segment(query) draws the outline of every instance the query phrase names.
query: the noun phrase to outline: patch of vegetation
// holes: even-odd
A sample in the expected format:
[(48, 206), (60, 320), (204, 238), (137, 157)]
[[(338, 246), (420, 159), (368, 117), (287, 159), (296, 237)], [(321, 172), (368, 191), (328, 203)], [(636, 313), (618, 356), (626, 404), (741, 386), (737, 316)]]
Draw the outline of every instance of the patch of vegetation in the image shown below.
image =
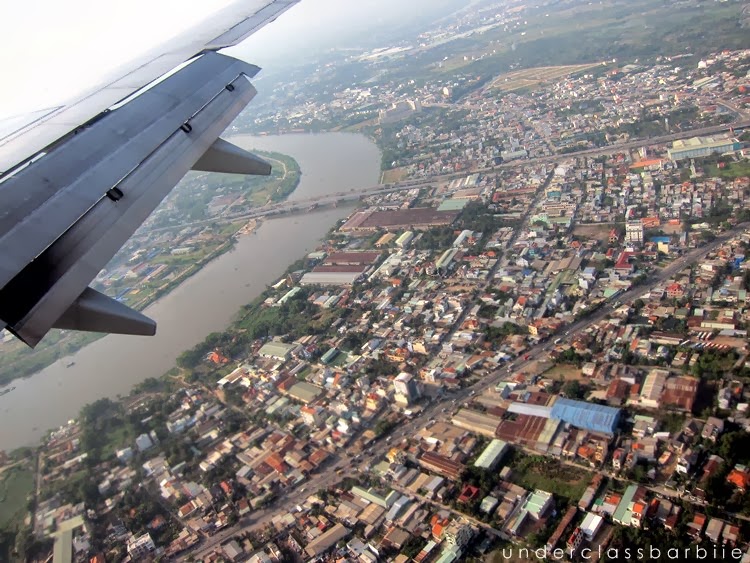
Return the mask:
[[(180, 355), (177, 359), (178, 366), (184, 369), (193, 370), (202, 364), (207, 355), (216, 349), (227, 358), (235, 358), (247, 353), (252, 342), (258, 339), (279, 336), (292, 340), (311, 333), (327, 333), (335, 320), (342, 317), (343, 311), (336, 308), (322, 309), (309, 302), (310, 289), (305, 288), (278, 307), (270, 307), (264, 304), (265, 299), (271, 295), (271, 291), (266, 291), (251, 303), (243, 307), (231, 327), (221, 333), (217, 332), (209, 334), (203, 341)], [(290, 270), (300, 267), (300, 263), (294, 263)]]
[(699, 357), (697, 361), (691, 368), (694, 375), (711, 379), (717, 379), (727, 372), (731, 371), (738, 356), (734, 350), (723, 351), (715, 350), (704, 350)]
[(5, 529), (21, 523), (27, 510), (27, 497), (32, 492), (34, 484), (34, 477), (32, 472), (25, 468), (15, 467), (4, 472), (0, 477), (0, 529)]
[(569, 466), (549, 457), (538, 455), (528, 455), (513, 449), (512, 457), (509, 463), (512, 470), (512, 481), (528, 490), (540, 489), (576, 502), (582, 495), (591, 480), (592, 474), (586, 469)]
[(610, 543), (601, 561), (618, 561), (637, 556), (640, 550), (649, 559), (649, 554), (654, 553), (654, 560), (668, 560), (667, 551), (671, 549), (677, 549), (681, 553), (690, 546), (690, 539), (686, 532), (686, 528), (679, 526), (676, 531), (669, 531), (659, 526), (646, 527), (642, 528), (615, 526)]
[(496, 344), (504, 341), (508, 336), (524, 334), (528, 334), (528, 329), (524, 326), (517, 325), (511, 322), (504, 322), (500, 327), (489, 325), (484, 329), (487, 341), (491, 343)]
[(680, 431), (684, 425), (687, 417), (683, 414), (674, 412), (670, 412), (661, 417), (660, 419), (663, 426), (663, 430), (669, 432), (670, 434), (674, 434)]
[(373, 429), (373, 430), (377, 438), (388, 434), (395, 429), (398, 424), (395, 420), (381, 419), (376, 424)]
[(262, 151), (255, 151), (256, 153), (270, 161), (273, 167), (271, 176), (266, 178), (261, 188), (252, 190), (249, 200), (258, 205), (263, 205), (268, 202), (275, 203), (285, 200), (298, 186), (301, 176), (301, 171), (297, 161), (288, 156), (279, 153)]
[(724, 165), (721, 169), (717, 164), (713, 164), (705, 166), (704, 171), (705, 176), (710, 177), (717, 177), (728, 180), (733, 180), (740, 177), (746, 177), (750, 176), (750, 161), (746, 160), (742, 160), (737, 162), (723, 162)]
[(580, 368), (583, 364), (591, 359), (591, 354), (587, 354), (583, 356), (577, 353), (575, 349), (570, 347), (558, 355), (554, 359), (555, 363), (566, 364), (572, 364)]

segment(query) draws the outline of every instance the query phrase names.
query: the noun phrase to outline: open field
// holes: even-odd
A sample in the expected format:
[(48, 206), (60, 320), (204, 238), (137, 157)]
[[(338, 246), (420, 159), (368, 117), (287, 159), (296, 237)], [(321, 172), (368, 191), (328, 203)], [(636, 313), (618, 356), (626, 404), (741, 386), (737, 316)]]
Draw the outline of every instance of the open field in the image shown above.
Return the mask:
[(15, 468), (4, 473), (0, 479), (0, 529), (5, 528), (9, 525), (22, 520), (26, 511), (26, 503), (28, 494), (33, 490), (33, 476), (32, 472), (25, 469)]
[(379, 118), (369, 118), (352, 124), (333, 127), (330, 132), (335, 132), (339, 131), (356, 133), (367, 127), (376, 127), (379, 123)]
[(392, 168), (394, 169), (385, 170), (383, 173), (381, 182), (385, 184), (398, 182), (406, 178), (407, 174), (406, 169), (402, 168)]
[(549, 369), (551, 365), (549, 361), (544, 359), (539, 359), (531, 362), (527, 365), (523, 372), (529, 374), (542, 374)]
[(750, 161), (743, 161), (726, 163), (725, 167), (720, 169), (717, 165), (713, 164), (705, 167), (705, 172), (708, 177), (719, 177), (726, 180), (733, 180), (740, 177), (750, 176)]
[(579, 236), (587, 238), (593, 238), (599, 240), (608, 241), (610, 231), (615, 227), (615, 223), (597, 223), (595, 224), (578, 224), (574, 227), (573, 234), (575, 236)]
[(495, 78), (490, 85), (490, 88), (495, 88), (505, 92), (509, 92), (522, 89), (535, 87), (541, 84), (553, 81), (568, 75), (585, 71), (597, 67), (601, 66), (601, 63), (590, 63), (592, 64), (569, 65), (542, 67), (525, 69), (502, 74)]
[(543, 376), (551, 379), (568, 381), (573, 380), (583, 380), (584, 376), (582, 374), (581, 369), (573, 365), (565, 364), (559, 364), (554, 366), (543, 374)]

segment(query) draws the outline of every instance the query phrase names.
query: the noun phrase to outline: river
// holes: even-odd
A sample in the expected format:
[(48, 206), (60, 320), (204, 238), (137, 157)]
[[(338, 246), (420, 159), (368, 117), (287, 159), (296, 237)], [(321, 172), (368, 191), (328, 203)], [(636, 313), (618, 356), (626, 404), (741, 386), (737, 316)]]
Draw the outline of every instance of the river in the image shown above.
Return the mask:
[[(59, 361), (29, 378), (14, 381), (15, 390), (0, 397), (0, 450), (35, 444), (46, 431), (76, 417), (81, 407), (100, 398), (127, 395), (135, 384), (149, 377), (159, 377), (172, 367), (178, 354), (202, 340), (208, 333), (224, 329), (241, 306), (253, 300), (294, 261), (313, 249), (332, 226), (352, 210), (350, 205), (264, 221), (255, 234), (240, 237), (234, 249), (215, 259), (169, 294), (147, 308), (144, 312), (158, 322), (157, 336), (151, 337), (110, 335)], [(260, 137), (238, 136), (231, 140), (244, 148), (273, 151), (291, 155), (299, 163), (302, 173), (300, 183), (289, 199), (302, 199), (372, 186), (378, 183), (380, 168), (380, 154), (377, 146), (364, 136), (341, 133), (324, 133)]]

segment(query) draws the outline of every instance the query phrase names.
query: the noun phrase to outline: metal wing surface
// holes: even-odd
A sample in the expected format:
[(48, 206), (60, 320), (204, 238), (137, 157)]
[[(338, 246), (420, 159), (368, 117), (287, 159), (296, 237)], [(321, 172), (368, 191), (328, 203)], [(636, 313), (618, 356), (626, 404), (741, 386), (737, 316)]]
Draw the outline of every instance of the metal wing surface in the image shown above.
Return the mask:
[(116, 79), (63, 105), (0, 123), (0, 325), (33, 347), (53, 328), (150, 335), (157, 329), (154, 321), (87, 286), (189, 169), (248, 174), (269, 175), (271, 165), (218, 137), (257, 93), (250, 81), (260, 69), (215, 51), (237, 44), (295, 4), (298, 0), (251, 0), (232, 4), (195, 29), (128, 65)]

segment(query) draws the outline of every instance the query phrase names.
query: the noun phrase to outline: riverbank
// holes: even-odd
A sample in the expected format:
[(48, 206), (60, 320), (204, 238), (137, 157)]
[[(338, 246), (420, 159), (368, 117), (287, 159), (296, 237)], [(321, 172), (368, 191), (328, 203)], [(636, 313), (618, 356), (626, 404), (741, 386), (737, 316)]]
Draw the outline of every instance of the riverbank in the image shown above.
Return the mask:
[[(0, 368), (0, 391), (17, 379), (27, 378), (58, 361), (67, 358), (92, 343), (106, 336), (106, 334), (57, 331), (52, 331), (36, 349), (29, 349), (19, 341), (5, 343), (1, 349), (4, 360)], [(172, 291), (202, 269), (207, 264), (232, 249), (238, 232), (246, 225), (246, 221), (228, 222), (219, 233), (227, 238), (210, 252), (190, 259), (187, 266), (161, 285), (146, 290), (140, 299), (124, 301), (128, 306), (138, 311), (142, 311)], [(297, 162), (286, 154), (270, 151), (256, 151), (260, 156), (272, 162), (275, 168), (283, 173), (277, 178), (269, 178), (262, 188), (253, 190), (245, 197), (257, 207), (267, 204), (283, 201), (300, 185), (301, 171)], [(158, 255), (155, 262), (159, 263)]]

